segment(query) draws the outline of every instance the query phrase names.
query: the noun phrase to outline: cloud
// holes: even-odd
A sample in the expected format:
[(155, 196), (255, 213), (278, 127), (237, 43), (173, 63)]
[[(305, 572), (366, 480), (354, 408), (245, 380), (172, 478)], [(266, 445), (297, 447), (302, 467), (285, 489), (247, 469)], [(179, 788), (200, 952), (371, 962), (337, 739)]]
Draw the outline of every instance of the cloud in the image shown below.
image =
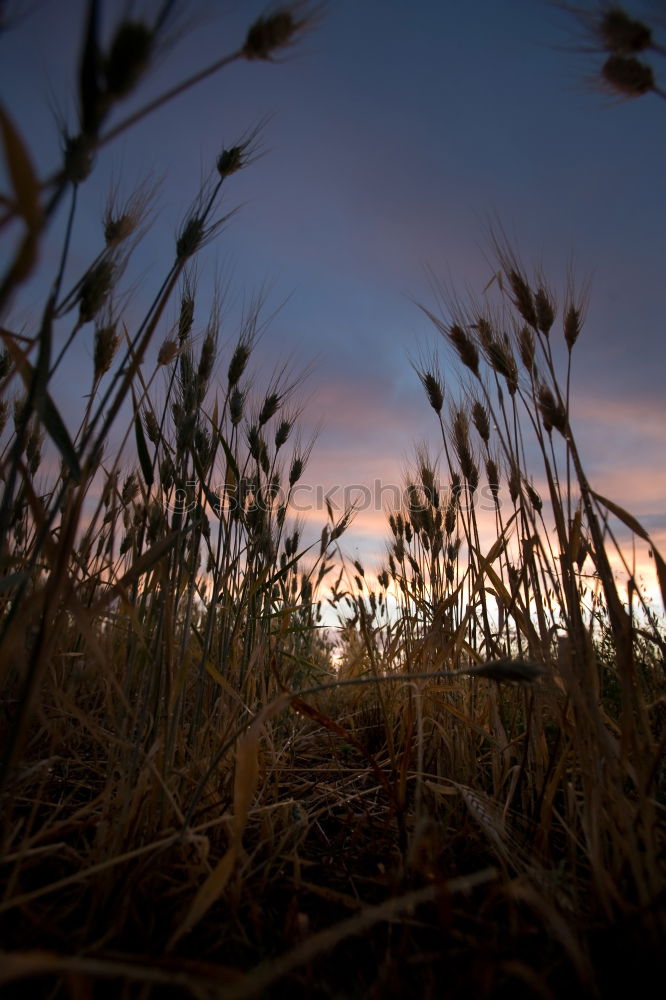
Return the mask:
[(610, 399), (588, 394), (576, 396), (572, 405), (574, 429), (581, 421), (585, 424), (585, 430), (606, 431), (605, 436), (612, 446), (613, 442), (622, 443), (622, 439), (627, 438), (633, 439), (643, 447), (647, 449), (659, 444), (666, 452), (666, 408), (662, 397)]

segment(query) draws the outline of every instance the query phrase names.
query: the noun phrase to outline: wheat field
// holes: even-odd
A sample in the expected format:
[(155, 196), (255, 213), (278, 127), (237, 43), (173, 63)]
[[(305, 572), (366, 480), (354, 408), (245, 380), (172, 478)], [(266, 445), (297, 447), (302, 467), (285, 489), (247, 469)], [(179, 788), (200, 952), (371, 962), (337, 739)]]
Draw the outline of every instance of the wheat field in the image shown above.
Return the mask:
[[(252, 129), (220, 152), (173, 241), (172, 262), (144, 316), (125, 323), (116, 290), (140, 238), (149, 241), (156, 189), (144, 183), (125, 201), (112, 192), (103, 218), (103, 248), (73, 279), (78, 192), (112, 142), (201, 80), (243, 61), (266, 62), (304, 44), (324, 12), (302, 2), (274, 9), (252, 23), (238, 48), (126, 115), (124, 103), (151, 68), (173, 5), (163, 2), (151, 21), (119, 16), (108, 48), (101, 52), (92, 13), (81, 28), (78, 132), (64, 135), (59, 165), (48, 177), (38, 177), (30, 153), (30, 124), (0, 112), (8, 188), (0, 206), (6, 253), (1, 282), (0, 429), (0, 654), (1, 808), (0, 982), (5, 996), (162, 998), (341, 997), (601, 997), (646, 987), (664, 960), (665, 625), (636, 579), (618, 528), (651, 558), (662, 600), (666, 599), (666, 565), (643, 524), (588, 479), (572, 416), (571, 372), (590, 294), (573, 283), (559, 291), (494, 228), (488, 243), (496, 274), (492, 287), (462, 297), (436, 285), (432, 303), (414, 305), (431, 323), (441, 348), (413, 362), (442, 452), (416, 447), (400, 505), (386, 514), (386, 559), (370, 568), (342, 551), (354, 509), (324, 512), (315, 543), (306, 543), (291, 501), (317, 443), (300, 433), (304, 373), (287, 360), (263, 383), (259, 374), (266, 305), (260, 296), (246, 304), (232, 342), (222, 335), (225, 301), (199, 296), (196, 260), (229, 219), (220, 199), (261, 151), (261, 129)], [(629, 98), (660, 91), (645, 55), (655, 50), (649, 27), (619, 8), (602, 6), (592, 26), (606, 51), (602, 83)], [(14, 329), (11, 308), (57, 223), (60, 251), (33, 329)], [(78, 426), (70, 427), (53, 386), (83, 336), (92, 346), (85, 410)]]

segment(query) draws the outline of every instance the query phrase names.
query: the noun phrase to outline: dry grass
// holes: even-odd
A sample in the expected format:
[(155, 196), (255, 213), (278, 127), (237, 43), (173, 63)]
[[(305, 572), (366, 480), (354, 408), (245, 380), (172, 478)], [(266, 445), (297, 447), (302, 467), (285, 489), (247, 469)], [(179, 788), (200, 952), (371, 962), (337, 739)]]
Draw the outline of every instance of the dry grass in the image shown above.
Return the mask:
[[(651, 539), (632, 516), (595, 492), (586, 477), (570, 421), (569, 374), (558, 372), (552, 340), (563, 337), (569, 362), (584, 325), (585, 301), (569, 291), (560, 305), (541, 275), (529, 276), (500, 235), (495, 241), (498, 279), (478, 303), (445, 303), (429, 316), (459, 360), (465, 393), (453, 399), (434, 358), (416, 368), (441, 432), (443, 476), (425, 447), (418, 451), (402, 509), (391, 514), (388, 558), (373, 587), (363, 565), (341, 565), (337, 546), (352, 513), (325, 525), (318, 544), (305, 553), (289, 514), (290, 493), (303, 475), (310, 449), (297, 435), (299, 377), (282, 368), (260, 392), (252, 376), (262, 303), (249, 306), (230, 349), (219, 346), (221, 301), (200, 326), (193, 258), (220, 228), (219, 194), (256, 152), (256, 131), (222, 152), (175, 240), (173, 261), (144, 319), (130, 331), (119, 316), (117, 284), (150, 217), (150, 190), (108, 202), (101, 253), (66, 289), (72, 241), (76, 241), (77, 195), (98, 149), (155, 107), (235, 59), (267, 59), (295, 40), (311, 21), (306, 7), (287, 7), (257, 21), (237, 50), (105, 133), (108, 114), (137, 85), (169, 20), (167, 3), (153, 23), (121, 22), (106, 59), (98, 60), (94, 20), (82, 35), (80, 134), (67, 138), (63, 163), (43, 183), (38, 180), (22, 135), (3, 112), (4, 150), (12, 186), (2, 224), (18, 241), (0, 287), (3, 312), (31, 271), (58, 204), (69, 198), (58, 267), (36, 329), (21, 335), (3, 320), (0, 542), (0, 674), (3, 748), (0, 931), (0, 981), (7, 995), (86, 998), (309, 996), (538, 997), (611, 995), (622, 983), (636, 991), (658, 967), (663, 940), (664, 632), (627, 569), (630, 601), (619, 590), (609, 561), (618, 520), (647, 546)], [(83, 329), (95, 331), (90, 397), (77, 431), (67, 429), (48, 387)], [(341, 624), (338, 673), (320, 626), (322, 600), (337, 608)], [(491, 545), (476, 502), (482, 494), (495, 520)], [(111, 428), (124, 444), (115, 456), (105, 454)], [(666, 589), (666, 566), (652, 545), (662, 594)], [(161, 344), (152, 372), (145, 361), (152, 341)], [(46, 440), (60, 467), (41, 459)]]

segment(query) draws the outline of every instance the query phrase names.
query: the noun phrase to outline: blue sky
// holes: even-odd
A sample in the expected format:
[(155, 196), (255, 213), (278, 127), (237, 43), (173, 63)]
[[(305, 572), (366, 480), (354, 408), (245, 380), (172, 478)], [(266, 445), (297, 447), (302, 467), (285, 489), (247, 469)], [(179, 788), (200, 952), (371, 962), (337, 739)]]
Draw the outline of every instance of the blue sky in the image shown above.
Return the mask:
[[(455, 287), (481, 292), (494, 271), (488, 260), (487, 219), (498, 218), (528, 268), (540, 264), (555, 288), (563, 289), (572, 260), (579, 279), (591, 278), (587, 325), (576, 348), (573, 384), (576, 425), (592, 483), (640, 516), (663, 544), (666, 539), (664, 269), (666, 258), (666, 106), (654, 95), (623, 104), (609, 100), (584, 79), (593, 75), (596, 57), (573, 51), (575, 31), (569, 16), (540, 0), (467, 0), (465, 4), (424, 0), (329, 0), (316, 27), (281, 64), (239, 63), (174, 101), (106, 149), (83, 192), (71, 274), (78, 272), (101, 245), (100, 217), (113, 179), (126, 194), (149, 173), (162, 181), (155, 224), (128, 270), (129, 316), (138, 315), (172, 259), (174, 233), (220, 150), (270, 115), (261, 139), (264, 155), (233, 180), (225, 205), (242, 207), (201, 262), (201, 325), (217, 269), (230, 277), (235, 301), (268, 285), (268, 312), (282, 304), (261, 342), (260, 353), (265, 370), (289, 354), (297, 365), (316, 358), (316, 369), (306, 385), (305, 429), (323, 425), (310, 465), (310, 479), (328, 484), (396, 479), (415, 442), (436, 430), (408, 358), (437, 340), (413, 299), (434, 308), (427, 268)], [(4, 37), (1, 79), (4, 101), (23, 131), (41, 176), (58, 164), (54, 105), (74, 128), (74, 67), (83, 5), (75, 0), (40, 0), (32, 14)], [(185, 4), (187, 27), (137, 92), (136, 105), (239, 45), (250, 22), (265, 8), (252, 2)], [(385, 535), (380, 514), (360, 519), (347, 537), (348, 554), (378, 563)], [(60, 384), (66, 406), (89, 377), (90, 351), (83, 343)], [(38, 279), (16, 303), (16, 316), (30, 323)], [(128, 6), (108, 1), (104, 8), (110, 22)], [(446, 381), (456, 384), (445, 349), (442, 353)], [(137, 0), (134, 12), (151, 9)]]

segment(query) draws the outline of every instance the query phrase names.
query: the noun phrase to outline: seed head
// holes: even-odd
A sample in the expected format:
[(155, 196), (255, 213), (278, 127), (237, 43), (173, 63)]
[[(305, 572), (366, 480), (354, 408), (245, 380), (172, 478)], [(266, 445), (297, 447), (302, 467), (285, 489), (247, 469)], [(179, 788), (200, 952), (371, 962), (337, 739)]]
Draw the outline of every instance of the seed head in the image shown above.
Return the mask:
[(545, 288), (540, 286), (534, 296), (534, 302), (536, 313), (537, 327), (544, 335), (548, 335), (555, 319), (555, 304)]
[(178, 327), (178, 339), (181, 344), (189, 335), (192, 328), (194, 312), (194, 297), (190, 290), (186, 290), (181, 299), (179, 320)]
[(126, 477), (121, 494), (122, 503), (126, 506), (135, 499), (139, 491), (139, 486), (135, 474), (132, 472)]
[(288, 46), (293, 42), (296, 36), (306, 26), (306, 19), (297, 19), (294, 6), (279, 9), (267, 17), (259, 17), (249, 30), (242, 51), (243, 56), (248, 60), (255, 59), (270, 60), (275, 52)]
[(538, 402), (542, 417), (544, 428), (549, 435), (553, 428), (554, 428), (564, 435), (566, 431), (567, 423), (567, 416), (563, 405), (557, 402), (550, 388), (543, 383), (539, 388), (538, 395)]
[(105, 219), (104, 232), (105, 241), (108, 248), (118, 245), (130, 236), (134, 230), (135, 226), (133, 218), (126, 212), (118, 216), (110, 216)]
[(196, 424), (196, 419), (193, 413), (186, 411), (177, 404), (174, 404), (173, 410), (174, 418), (174, 424), (176, 428), (176, 449), (179, 455), (185, 453), (192, 443)]
[(237, 387), (235, 387), (231, 393), (229, 401), (229, 406), (230, 418), (233, 425), (237, 426), (242, 418), (245, 396)]
[(571, 351), (581, 332), (583, 319), (581, 309), (572, 304), (566, 310), (564, 321), (564, 337), (569, 351)]
[(258, 461), (261, 453), (265, 448), (265, 444), (260, 434), (259, 429), (256, 425), (251, 425), (248, 430), (247, 435), (248, 444), (251, 456), (256, 461)]
[(479, 359), (478, 350), (472, 340), (459, 324), (453, 324), (448, 330), (448, 338), (456, 350), (463, 364), (471, 370), (475, 376), (479, 377)]
[(158, 365), (163, 366), (167, 366), (178, 356), (179, 350), (179, 346), (174, 340), (166, 338), (159, 349), (157, 360)]
[(462, 492), (462, 480), (460, 474), (454, 471), (451, 476), (451, 489), (450, 494), (451, 498), (450, 502), (457, 506)]
[(536, 309), (532, 292), (527, 282), (517, 269), (509, 268), (507, 275), (513, 294), (513, 302), (523, 319), (531, 327), (536, 328), (538, 322)]
[(113, 187), (107, 201), (103, 216), (103, 224), (104, 236), (107, 248), (115, 248), (135, 233), (146, 217), (156, 190), (144, 182), (138, 186), (124, 202), (120, 201), (117, 187)]
[(195, 429), (193, 438), (194, 442), (194, 447), (202, 469), (207, 470), (209, 465), (210, 459), (212, 455), (212, 444), (211, 439), (207, 431), (204, 427), (198, 426)]
[(413, 571), (417, 578), (421, 578), (421, 570), (419, 565), (415, 558), (409, 553), (407, 557)]
[(263, 403), (259, 416), (259, 426), (263, 426), (272, 418), (279, 408), (280, 402), (280, 395), (274, 392), (267, 395)]
[(148, 540), (154, 543), (161, 537), (164, 531), (165, 524), (164, 511), (158, 503), (152, 503), (149, 508), (146, 528)]
[(236, 347), (231, 360), (228, 370), (228, 384), (230, 388), (238, 383), (244, 372), (250, 357), (250, 347), (246, 342), (240, 341)]
[(82, 281), (79, 293), (79, 319), (81, 323), (86, 323), (93, 319), (102, 307), (107, 299), (112, 287), (116, 269), (114, 262), (109, 258), (103, 258), (87, 272)]
[(108, 95), (114, 99), (125, 96), (131, 91), (148, 65), (150, 59), (154, 37), (150, 29), (144, 23), (127, 20), (119, 25), (114, 36), (105, 65), (104, 72)]
[(652, 42), (651, 30), (644, 24), (630, 17), (622, 8), (613, 6), (601, 14), (596, 29), (603, 47), (608, 51), (617, 54), (625, 55), (643, 51), (651, 46)]
[(518, 376), (516, 363), (508, 343), (499, 339), (494, 339), (484, 343), (483, 349), (486, 359), (493, 370), (504, 376), (510, 394), (515, 396), (518, 386)]
[(175, 474), (175, 470), (173, 462), (170, 456), (168, 454), (160, 464), (160, 479), (162, 488), (166, 493), (170, 490), (174, 482)]
[(466, 414), (463, 409), (459, 409), (454, 412), (452, 426), (455, 446), (457, 450), (468, 450), (469, 446), (469, 428)]
[(275, 442), (276, 450), (279, 450), (287, 441), (293, 426), (293, 424), (290, 420), (283, 419), (279, 424), (275, 436)]
[(212, 373), (215, 360), (217, 345), (215, 331), (209, 329), (203, 341), (197, 372), (197, 381), (199, 388), (199, 396), (202, 401)]
[(34, 476), (38, 470), (41, 459), (41, 454), (42, 436), (38, 428), (33, 427), (26, 441), (25, 452), (30, 475)]
[(521, 359), (525, 368), (531, 373), (533, 371), (535, 362), (535, 346), (534, 335), (530, 328), (526, 325), (521, 327), (518, 333), (518, 347)]
[(197, 388), (194, 370), (192, 353), (188, 350), (181, 350), (179, 355), (178, 384), (180, 393), (183, 412), (186, 414), (191, 414), (197, 406)]
[(579, 542), (577, 556), (576, 554), (575, 560), (579, 570), (581, 570), (588, 556), (591, 552), (591, 548), (589, 542), (582, 537)]
[[(407, 486), (405, 499), (409, 514), (413, 521), (419, 517), (425, 506), (424, 497), (416, 484), (410, 483)], [(406, 522), (405, 527), (406, 529), (408, 521)]]
[(152, 409), (144, 410), (144, 424), (148, 438), (153, 444), (157, 444), (161, 436), (158, 422), (154, 412)]
[(418, 376), (425, 391), (430, 405), (437, 414), (440, 414), (443, 406), (444, 398), (444, 390), (441, 382), (436, 375), (431, 372), (418, 372)]
[(473, 325), (477, 330), (480, 342), (484, 346), (490, 343), (494, 340), (494, 335), (492, 326), (489, 320), (485, 317), (479, 316)]
[(176, 255), (178, 260), (181, 261), (189, 258), (198, 250), (204, 240), (205, 234), (204, 219), (201, 215), (195, 214), (190, 217), (186, 222), (177, 238), (176, 245)]
[(448, 536), (452, 535), (455, 529), (456, 523), (456, 508), (454, 503), (449, 503), (446, 509), (444, 523), (445, 531)]
[(79, 184), (86, 180), (92, 170), (93, 162), (93, 156), (88, 138), (82, 134), (77, 136), (66, 136), (64, 146), (64, 158), (63, 171), (65, 178), (73, 184)]
[[(301, 479), (304, 469), (304, 462), (303, 458), (299, 456), (295, 456), (292, 462), (289, 475), (289, 487), (291, 488)], [(333, 533), (331, 537), (333, 538)]]
[(512, 502), (515, 506), (521, 494), (522, 479), (519, 466), (517, 462), (514, 459), (511, 463), (508, 479), (509, 494)]
[(509, 681), (531, 683), (547, 673), (546, 668), (536, 663), (507, 658), (494, 660), (470, 668), (466, 671), (470, 676), (487, 678), (498, 682)]
[(479, 479), (479, 474), (478, 467), (470, 457), (470, 461), (465, 463), (465, 467), (463, 471), (471, 492), (474, 493), (478, 487)]
[(348, 509), (344, 514), (340, 521), (337, 523), (331, 532), (330, 541), (332, 542), (338, 539), (346, 530), (350, 522), (352, 515), (352, 510)]
[(624, 97), (628, 99), (639, 97), (655, 89), (655, 79), (651, 67), (635, 57), (613, 54), (608, 57), (601, 70), (602, 82), (611, 90), (619, 93)]
[(419, 467), (419, 473), (427, 509), (428, 505), (438, 506), (435, 502), (439, 500), (436, 479), (436, 473), (434, 468), (428, 458), (424, 451), (420, 456)]
[(133, 548), (135, 537), (135, 530), (133, 529), (128, 530), (122, 539), (119, 551), (120, 555), (123, 555)]
[(244, 165), (244, 160), (243, 156), (244, 150), (242, 145), (238, 145), (223, 150), (219, 157), (216, 164), (218, 172), (222, 178), (226, 178), (241, 169)]
[(295, 554), (297, 550), (300, 536), (298, 530), (294, 530), (292, 536), (288, 536), (285, 541), (285, 552), (288, 557)]
[(537, 513), (541, 512), (543, 505), (540, 495), (538, 493), (530, 483), (525, 484), (527, 494), (534, 509)]
[(281, 488), (280, 473), (276, 471), (262, 489), (262, 495), (266, 508), (272, 508), (275, 500), (280, 494)]
[(455, 448), (461, 470), (472, 492), (476, 490), (479, 478), (478, 469), (473, 458), (469, 443), (469, 428), (467, 416), (463, 410), (457, 410), (454, 415), (452, 428)]
[(94, 378), (96, 382), (109, 370), (119, 344), (119, 338), (116, 332), (114, 325), (106, 325), (101, 327), (97, 327), (95, 331), (94, 356)]
[(490, 425), (488, 413), (486, 409), (480, 401), (476, 400), (473, 405), (472, 410), (472, 419), (476, 429), (484, 443), (488, 445), (490, 434)]
[(494, 500), (497, 509), (499, 506), (499, 495), (500, 479), (498, 467), (492, 458), (488, 458), (486, 461), (486, 475), (488, 480), (488, 484)]

